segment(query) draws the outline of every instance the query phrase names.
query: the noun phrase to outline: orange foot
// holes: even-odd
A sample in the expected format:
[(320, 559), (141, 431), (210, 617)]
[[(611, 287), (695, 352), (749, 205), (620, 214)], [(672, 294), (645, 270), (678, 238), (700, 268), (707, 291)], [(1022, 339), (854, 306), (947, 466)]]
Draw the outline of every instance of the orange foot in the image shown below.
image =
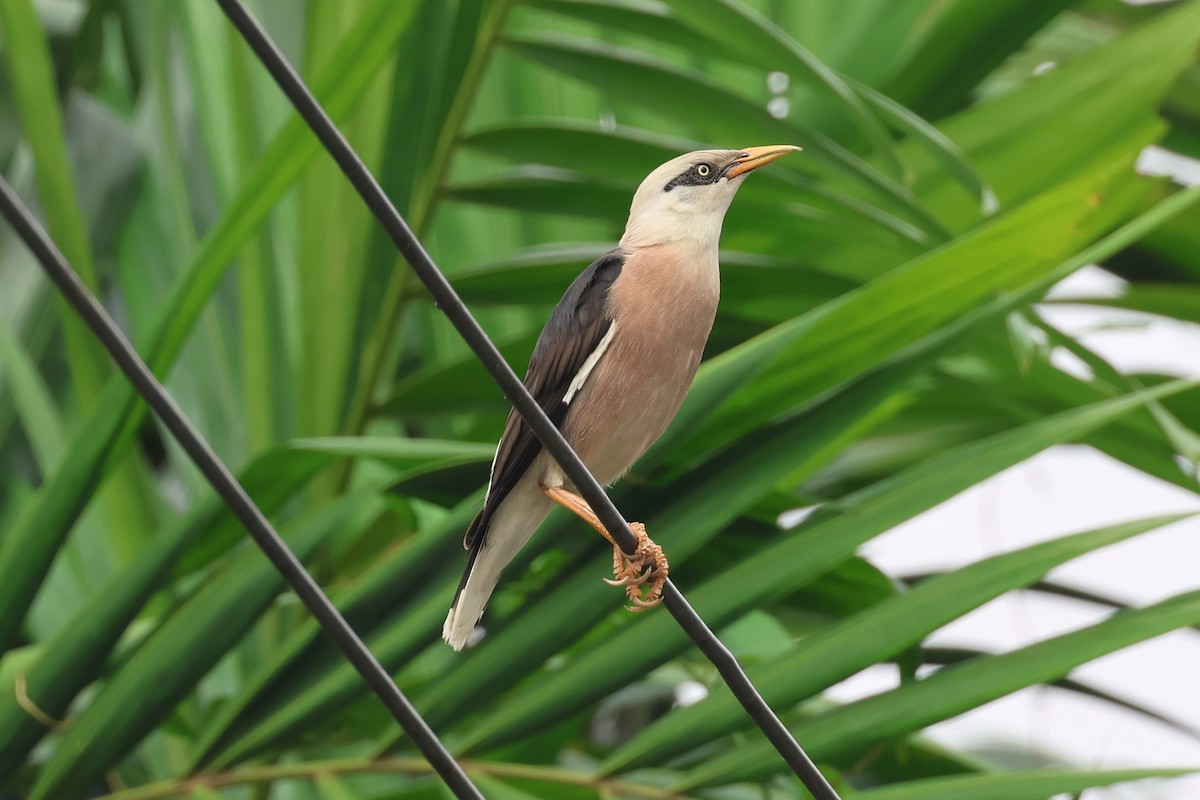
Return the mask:
[[(560, 486), (542, 486), (543, 491), (549, 499), (565, 507), (585, 521), (614, 546), (613, 565), (614, 579), (605, 581), (613, 585), (625, 586), (631, 605), (626, 607), (631, 611), (641, 611), (656, 606), (661, 602), (663, 589), (668, 578), (668, 562), (661, 548), (650, 539), (642, 523), (630, 523), (630, 528), (637, 538), (637, 547), (633, 556), (626, 555), (605, 528), (589, 505), (579, 496)], [(647, 589), (643, 596), (643, 588)]]
[(669, 573), (669, 565), (661, 547), (649, 539), (643, 523), (629, 523), (638, 540), (637, 550), (633, 556), (628, 556), (615, 543), (613, 560), (614, 580), (605, 579), (610, 585), (625, 586), (631, 605), (627, 606), (628, 610), (638, 612), (654, 607), (661, 602), (663, 589)]

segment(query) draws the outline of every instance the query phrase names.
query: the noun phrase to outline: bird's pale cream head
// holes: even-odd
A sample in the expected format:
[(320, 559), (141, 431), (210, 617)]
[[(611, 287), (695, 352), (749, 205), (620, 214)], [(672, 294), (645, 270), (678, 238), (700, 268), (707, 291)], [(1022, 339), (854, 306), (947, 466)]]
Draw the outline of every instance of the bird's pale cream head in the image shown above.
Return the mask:
[(703, 150), (684, 154), (665, 163), (650, 173), (635, 193), (621, 246), (629, 248), (643, 247), (670, 242), (690, 241), (702, 246), (716, 246), (724, 216), (745, 176), (755, 169), (801, 148), (791, 145), (772, 145), (734, 150)]

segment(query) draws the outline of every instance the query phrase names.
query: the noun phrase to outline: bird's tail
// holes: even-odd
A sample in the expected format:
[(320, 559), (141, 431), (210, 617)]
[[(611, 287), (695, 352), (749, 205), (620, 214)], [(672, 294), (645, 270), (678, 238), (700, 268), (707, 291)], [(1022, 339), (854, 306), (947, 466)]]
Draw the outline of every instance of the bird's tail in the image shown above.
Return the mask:
[(503, 570), (525, 543), (529, 540), (549, 511), (550, 505), (542, 496), (531, 497), (534, 503), (510, 507), (508, 503), (503, 504), (486, 524), (486, 530), (476, 530), (478, 519), (471, 528), (475, 535), (468, 534), (470, 546), (467, 564), (456, 596), (443, 627), (443, 639), (456, 650), (462, 650), (483, 613)]
[[(495, 559), (486, 559), (479, 565), (479, 556), (484, 550), (484, 536), (476, 536), (467, 555), (467, 569), (463, 571), (450, 611), (442, 628), (442, 637), (454, 650), (462, 650), (485, 609), (503, 569), (503, 563), (498, 569), (488, 570), (484, 569)], [(475, 572), (476, 564), (481, 568)]]

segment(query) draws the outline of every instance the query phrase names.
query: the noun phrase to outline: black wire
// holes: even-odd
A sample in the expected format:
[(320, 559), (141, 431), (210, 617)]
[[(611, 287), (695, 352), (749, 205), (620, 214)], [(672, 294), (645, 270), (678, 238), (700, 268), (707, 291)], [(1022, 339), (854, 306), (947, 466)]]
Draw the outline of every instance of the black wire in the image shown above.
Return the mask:
[[(634, 553), (637, 539), (604, 491), (531, 395), (444, 277), (388, 197), (280, 51), (240, 0), (215, 0), (340, 167), (418, 277), (533, 432), (558, 463), (626, 553)], [(664, 605), (688, 635), (715, 666), (744, 708), (817, 800), (839, 800), (838, 795), (752, 685), (733, 655), (719, 640), (670, 581), (664, 589)]]
[(281, 538), (250, 497), (173, 400), (23, 204), (9, 184), (0, 175), (0, 210), (55, 284), (96, 335), (133, 386), (160, 419), (324, 629), (350, 661), (458, 798), (484, 799), (482, 795), (391, 678)]

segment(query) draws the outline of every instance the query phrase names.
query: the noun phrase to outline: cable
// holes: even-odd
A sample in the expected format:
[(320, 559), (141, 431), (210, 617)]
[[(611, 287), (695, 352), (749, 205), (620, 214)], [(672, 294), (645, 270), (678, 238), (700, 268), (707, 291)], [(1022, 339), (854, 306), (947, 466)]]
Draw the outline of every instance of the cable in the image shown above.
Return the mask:
[[(531, 395), (445, 278), (382, 189), (281, 52), (240, 0), (215, 0), (307, 124), (317, 136), (445, 314), (505, 394), (511, 404), (579, 490), (609, 532), (618, 540), (626, 553), (633, 554), (637, 540), (614, 504)], [(664, 604), (681, 627), (719, 671), (729, 688), (816, 800), (839, 800), (838, 795), (753, 686), (733, 656), (669, 580), (664, 589)]]
[(160, 419), (325, 630), (458, 798), (484, 799), (482, 795), (391, 678), (281, 538), (257, 506), (174, 401), (24, 205), (9, 184), (0, 175), (0, 210), (58, 288), (103, 344), (126, 377)]

